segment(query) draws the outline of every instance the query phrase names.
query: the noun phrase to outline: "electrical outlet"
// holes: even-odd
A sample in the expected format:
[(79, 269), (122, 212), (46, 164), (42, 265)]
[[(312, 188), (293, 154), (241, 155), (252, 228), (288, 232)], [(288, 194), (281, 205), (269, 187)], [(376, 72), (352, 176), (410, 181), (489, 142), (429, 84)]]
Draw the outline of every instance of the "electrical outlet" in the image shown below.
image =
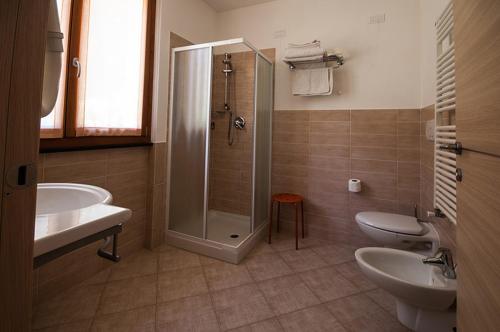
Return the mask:
[(385, 23), (386, 19), (386, 15), (384, 14), (380, 14), (376, 15), (370, 16), (369, 20), (369, 24), (380, 24)]

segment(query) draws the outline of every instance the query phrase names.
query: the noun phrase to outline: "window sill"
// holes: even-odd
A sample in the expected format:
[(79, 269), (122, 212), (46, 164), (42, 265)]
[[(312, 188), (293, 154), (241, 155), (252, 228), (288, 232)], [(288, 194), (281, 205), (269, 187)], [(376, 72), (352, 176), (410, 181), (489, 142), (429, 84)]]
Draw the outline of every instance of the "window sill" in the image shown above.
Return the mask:
[(152, 145), (150, 137), (138, 136), (88, 136), (84, 137), (60, 138), (54, 138), (40, 139), (40, 146), (39, 153), (59, 152), (85, 150), (128, 147), (141, 146), (150, 146)]

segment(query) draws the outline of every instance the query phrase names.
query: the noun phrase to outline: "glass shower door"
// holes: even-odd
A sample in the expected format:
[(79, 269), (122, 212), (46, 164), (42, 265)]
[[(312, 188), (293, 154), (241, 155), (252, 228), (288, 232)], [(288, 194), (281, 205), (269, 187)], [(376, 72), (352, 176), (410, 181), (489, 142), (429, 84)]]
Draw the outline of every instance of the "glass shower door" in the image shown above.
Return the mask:
[(211, 87), (212, 51), (210, 47), (174, 51), (172, 62), (174, 74), (171, 98), (171, 108), (169, 123), (169, 140), (170, 144), (169, 155), (169, 198), (168, 202), (169, 226), (170, 230), (201, 238), (205, 238), (207, 201), (208, 139)]
[(269, 216), (269, 207), (271, 176), (270, 172), (271, 162), (271, 132), (273, 101), (272, 89), (273, 81), (273, 65), (265, 60), (262, 56), (258, 55), (256, 62), (256, 70), (257, 74), (255, 104), (256, 102), (255, 127), (254, 179), (254, 201), (253, 230), (257, 230), (259, 226), (266, 222)]

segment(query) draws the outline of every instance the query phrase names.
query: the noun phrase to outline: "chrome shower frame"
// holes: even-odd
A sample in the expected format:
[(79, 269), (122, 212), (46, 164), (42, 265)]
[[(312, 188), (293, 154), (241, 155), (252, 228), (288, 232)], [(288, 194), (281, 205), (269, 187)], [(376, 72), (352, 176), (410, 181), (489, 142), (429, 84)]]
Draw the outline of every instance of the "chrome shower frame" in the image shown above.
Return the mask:
[[(166, 207), (166, 241), (188, 250), (199, 252), (201, 247), (203, 247), (203, 253), (236, 264), (251, 250), (267, 228), (267, 223), (261, 224), (256, 230), (255, 225), (255, 193), (256, 185), (255, 181), (256, 167), (256, 125), (253, 126), (253, 134), (252, 141), (253, 145), (252, 172), (252, 207), (250, 223), (250, 234), (236, 247), (207, 239), (207, 226), (209, 166), (210, 150), (211, 120), (209, 115), (206, 125), (205, 150), (205, 185), (203, 223), (203, 234), (202, 238), (182, 233), (169, 229), (170, 192), (171, 188), (167, 188)], [(269, 64), (274, 73), (274, 64), (258, 49), (242, 37), (233, 39), (173, 48), (171, 52), (171, 63), (174, 64), (177, 52), (187, 51), (196, 49), (209, 48), (209, 55), (212, 60), (215, 47), (241, 44), (247, 47), (255, 53), (255, 60), (254, 105), (254, 122), (257, 117), (257, 102), (258, 62), (259, 56)], [(171, 67), (170, 80), (170, 95), (168, 119), (167, 185), (171, 183), (172, 149), (172, 126), (174, 90), (175, 70)], [(212, 105), (211, 101), (212, 91), (212, 84), (209, 84), (209, 90), (207, 96), (208, 114), (212, 114)], [(269, 142), (269, 180), (271, 177), (271, 170), (272, 142)], [(213, 61), (211, 61), (209, 70), (210, 74), (209, 79), (213, 83)], [(270, 126), (270, 137), (272, 137), (272, 115), (273, 109), (271, 109)], [(268, 196), (269, 200), (271, 196), (271, 185), (269, 185)], [(273, 103), (272, 96), (271, 98), (271, 106)]]

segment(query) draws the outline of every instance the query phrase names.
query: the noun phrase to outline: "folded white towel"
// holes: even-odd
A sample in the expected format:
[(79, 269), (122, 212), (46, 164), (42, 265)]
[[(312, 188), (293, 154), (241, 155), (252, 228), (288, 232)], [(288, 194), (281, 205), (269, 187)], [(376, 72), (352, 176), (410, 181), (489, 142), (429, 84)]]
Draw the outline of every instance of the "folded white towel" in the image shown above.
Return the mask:
[(288, 48), (305, 48), (320, 47), (320, 41), (315, 40), (315, 41), (309, 43), (299, 44), (290, 43), (288, 44)]
[(315, 41), (311, 43), (301, 44), (289, 44), (285, 52), (285, 58), (289, 59), (322, 55), (325, 53), (325, 50), (321, 48), (319, 41)]
[(292, 83), (292, 94), (298, 96), (308, 96), (331, 95), (333, 91), (333, 71), (331, 67), (324, 67), (326, 68), (306, 69), (298, 69), (293, 72)]
[(324, 55), (325, 54), (321, 54), (319, 55), (308, 56), (294, 57), (288, 57), (286, 56), (282, 59), (285, 61), (314, 61), (323, 59)]
[(305, 95), (310, 93), (311, 71), (307, 69), (300, 69), (298, 70), (294, 70), (292, 74), (292, 91), (293, 95)]
[(327, 93), (331, 91), (330, 86), (330, 69), (332, 69), (328, 67), (326, 68), (311, 69), (310, 82), (310, 94), (323, 94)]
[(306, 48), (304, 49), (287, 49), (285, 53), (285, 58), (290, 59), (296, 59), (305, 57), (318, 56), (323, 56), (325, 52), (322, 48)]

